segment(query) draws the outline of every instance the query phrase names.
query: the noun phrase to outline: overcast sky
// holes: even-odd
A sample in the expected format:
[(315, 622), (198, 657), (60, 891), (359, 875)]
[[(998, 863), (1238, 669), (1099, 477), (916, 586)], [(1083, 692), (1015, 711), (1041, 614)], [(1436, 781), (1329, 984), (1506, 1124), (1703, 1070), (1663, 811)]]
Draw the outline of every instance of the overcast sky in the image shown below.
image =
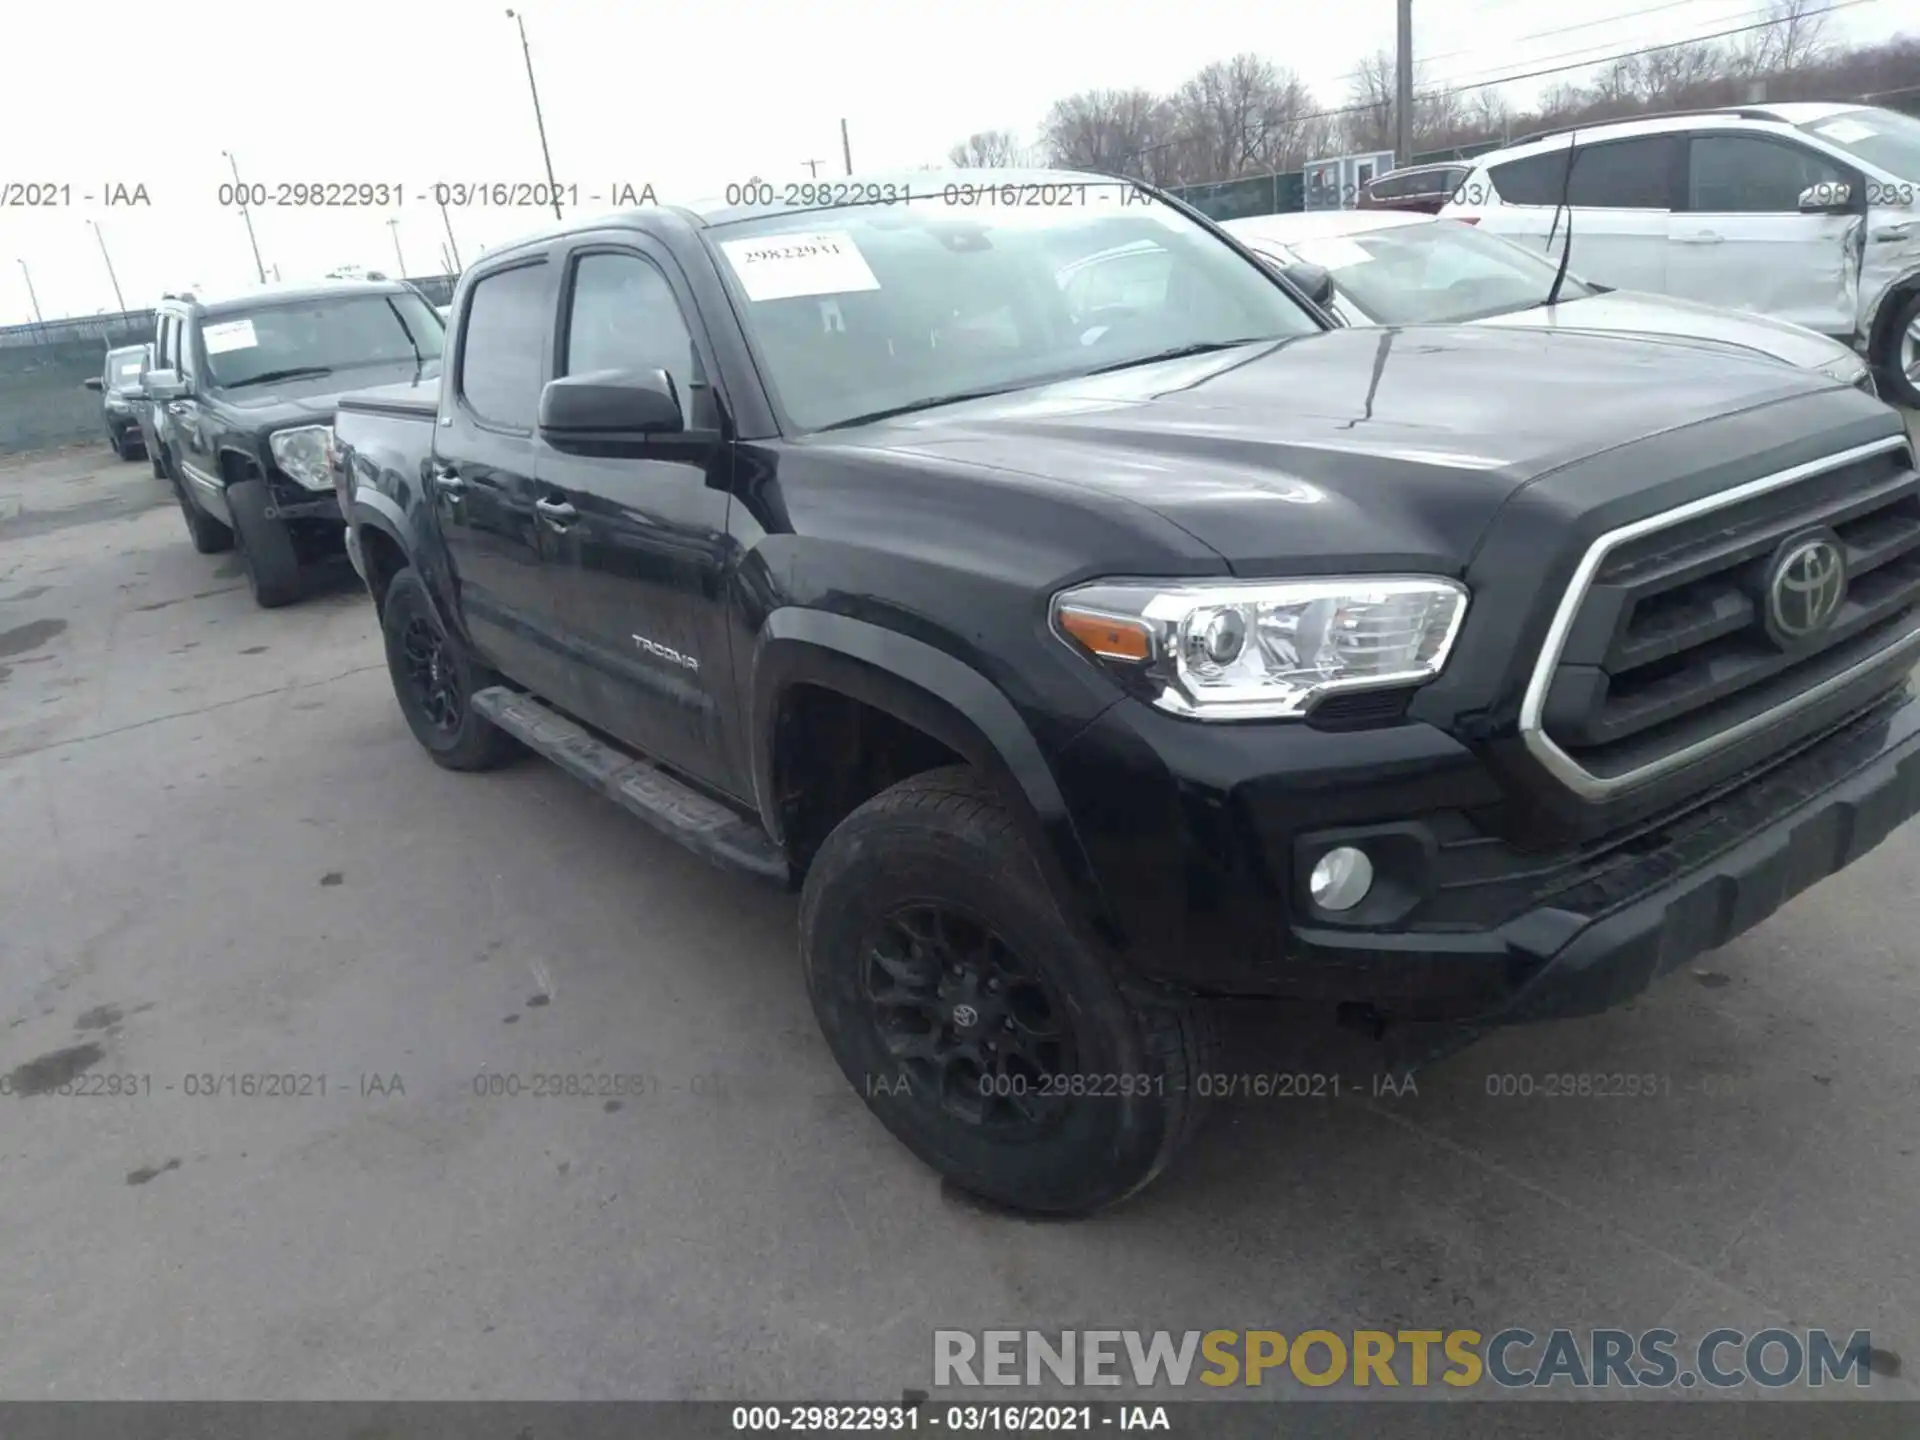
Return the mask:
[[(409, 273), (439, 273), (445, 237), (433, 182), (539, 181), (542, 164), (516, 26), (492, 0), (334, 0), (297, 10), (208, 0), (17, 0), (0, 89), (0, 182), (70, 185), (68, 208), (0, 208), (0, 325), (32, 320), (23, 259), (46, 319), (118, 308), (91, 221), (98, 222), (128, 307), (144, 307), (167, 288), (244, 284), (255, 270), (241, 215), (216, 203), (232, 150), (246, 182), (398, 182), (406, 196), (399, 209), (255, 209), (261, 256), (290, 281), (345, 264), (397, 269), (392, 218)], [(718, 0), (666, 7), (611, 0), (528, 0), (525, 17), (556, 175), (579, 189), (579, 213), (610, 209), (613, 186), (652, 187), (664, 202), (716, 195), (730, 180), (804, 178), (811, 158), (824, 178), (841, 173), (839, 118), (847, 118), (856, 171), (925, 165), (973, 131), (1008, 127), (1031, 139), (1051, 100), (1084, 88), (1140, 86), (1166, 92), (1208, 61), (1253, 49), (1297, 70), (1328, 109), (1347, 102), (1347, 76), (1361, 56), (1393, 44), (1393, 0), (1285, 4), (1214, 0), (1148, 5), (1119, 0), (980, 0), (935, 6), (823, 0), (797, 5)], [(1415, 46), (1424, 85), (1454, 85), (1711, 33), (1757, 18), (1761, 0), (1415, 0)], [(539, 226), (551, 212), (473, 207), (449, 212), (462, 259)], [(1866, 41), (1916, 27), (1920, 0), (1866, 0), (1828, 18), (1834, 38)], [(133, 208), (102, 203), (110, 184), (144, 185), (152, 204)], [(1529, 103), (1547, 80), (1510, 86), (1515, 104)]]

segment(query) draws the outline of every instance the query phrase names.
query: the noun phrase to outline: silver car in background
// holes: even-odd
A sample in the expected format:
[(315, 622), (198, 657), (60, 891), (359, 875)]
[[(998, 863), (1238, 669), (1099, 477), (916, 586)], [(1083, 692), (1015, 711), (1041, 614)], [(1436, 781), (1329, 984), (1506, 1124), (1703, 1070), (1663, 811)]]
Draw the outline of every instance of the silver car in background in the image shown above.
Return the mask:
[(1331, 275), (1333, 291), (1325, 306), (1349, 326), (1462, 323), (1607, 332), (1738, 347), (1821, 373), (1873, 395), (1876, 385), (1868, 364), (1846, 345), (1803, 327), (1754, 313), (1607, 287), (1567, 274), (1554, 304), (1546, 305), (1558, 267), (1533, 250), (1459, 222), (1411, 212), (1351, 210), (1272, 215), (1226, 221), (1223, 228), (1277, 266), (1315, 265)]

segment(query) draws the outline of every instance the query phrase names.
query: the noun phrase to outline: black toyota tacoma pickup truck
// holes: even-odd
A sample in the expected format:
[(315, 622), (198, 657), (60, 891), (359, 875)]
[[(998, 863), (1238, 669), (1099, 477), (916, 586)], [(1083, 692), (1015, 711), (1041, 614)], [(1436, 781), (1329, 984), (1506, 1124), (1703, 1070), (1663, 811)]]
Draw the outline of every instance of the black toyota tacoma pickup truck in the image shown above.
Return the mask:
[(870, 1108), (913, 1151), (962, 1186), (1017, 1208), (1083, 1213), (1137, 1191), (1168, 1163), (1210, 1089), (1211, 1017), (1239, 997), (1287, 997), (1381, 1026), (1480, 1025), (1601, 1010), (1758, 922), (1797, 892), (1860, 857), (1920, 807), (1920, 712), (1907, 683), (1920, 643), (1920, 479), (1895, 412), (1841, 383), (1770, 361), (1625, 338), (1474, 327), (1340, 330), (1227, 235), (1159, 193), (1087, 174), (971, 174), (817, 186), (822, 206), (656, 208), (561, 228), (491, 252), (459, 282), (445, 378), (341, 399), (331, 454), (354, 555), (378, 608), (400, 711), (441, 765), (477, 770), (530, 746), (697, 851), (800, 889), (800, 959), (827, 1045)]
[(438, 377), (444, 320), (417, 290), (401, 281), (330, 281), (258, 287), (228, 296), (168, 294), (157, 307), (153, 366), (144, 377), (157, 441), (156, 470), (172, 483), (192, 544), (203, 554), (236, 548), (255, 601), (263, 607), (280, 607), (300, 597), (303, 565), (340, 552), (344, 528), (325, 455), (334, 401), (342, 390)]

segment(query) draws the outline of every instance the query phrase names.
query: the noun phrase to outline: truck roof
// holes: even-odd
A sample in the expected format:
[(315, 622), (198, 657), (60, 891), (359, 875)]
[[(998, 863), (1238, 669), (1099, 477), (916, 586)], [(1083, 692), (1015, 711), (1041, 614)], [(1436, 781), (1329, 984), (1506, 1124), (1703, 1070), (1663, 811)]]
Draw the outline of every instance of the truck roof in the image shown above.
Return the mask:
[(267, 305), (358, 294), (412, 293), (412, 287), (399, 280), (324, 280), (308, 282), (278, 282), (211, 294), (168, 296), (166, 300), (186, 303), (208, 316)]
[[(956, 168), (885, 171), (819, 180), (759, 182), (772, 191), (772, 204), (729, 203), (724, 196), (676, 204), (651, 205), (609, 213), (589, 220), (562, 221), (488, 251), (489, 258), (592, 228), (652, 228), (665, 215), (693, 228), (714, 228), (746, 220), (885, 202), (866, 200), (864, 195), (898, 193), (903, 186), (912, 203), (922, 197), (936, 202), (953, 186), (967, 185), (977, 191), (1000, 186), (1121, 185), (1139, 183), (1116, 175), (1065, 169), (1029, 168)], [(789, 192), (797, 194), (794, 203), (786, 203)], [(803, 202), (797, 196), (814, 197)]]

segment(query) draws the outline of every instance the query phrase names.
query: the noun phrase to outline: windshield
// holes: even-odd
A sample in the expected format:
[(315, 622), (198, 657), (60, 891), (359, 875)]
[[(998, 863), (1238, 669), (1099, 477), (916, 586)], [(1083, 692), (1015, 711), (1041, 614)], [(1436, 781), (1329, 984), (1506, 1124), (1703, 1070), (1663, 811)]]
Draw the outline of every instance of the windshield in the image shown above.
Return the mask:
[(123, 393), (138, 392), (141, 388), (141, 374), (147, 367), (147, 353), (145, 345), (115, 349), (109, 352), (106, 358), (106, 380), (110, 389)]
[(411, 291), (381, 294), (329, 296), (208, 318), (200, 335), (212, 385), (228, 388), (292, 371), (315, 374), (394, 362), (423, 363), (439, 360), (443, 345), (444, 325), (432, 307)]
[(1920, 119), (1883, 108), (1860, 108), (1800, 128), (1866, 162), (1902, 179), (1920, 181)]
[[(1452, 323), (1539, 306), (1550, 291), (1558, 265), (1501, 238), (1446, 220), (1351, 234), (1285, 242), (1298, 259), (1327, 268), (1341, 294), (1372, 321), (1384, 324)], [(1560, 289), (1561, 300), (1582, 298), (1597, 293), (1569, 274)]]
[[(800, 429), (818, 429), (904, 408), (1081, 376), (1167, 354), (1318, 333), (1320, 326), (1262, 271), (1183, 215), (1122, 181), (994, 186), (984, 182), (915, 192), (910, 203), (841, 207), (722, 224), (707, 233), (783, 408)], [(1026, 204), (1028, 191), (1067, 203)], [(998, 203), (1003, 192), (1021, 203)]]

